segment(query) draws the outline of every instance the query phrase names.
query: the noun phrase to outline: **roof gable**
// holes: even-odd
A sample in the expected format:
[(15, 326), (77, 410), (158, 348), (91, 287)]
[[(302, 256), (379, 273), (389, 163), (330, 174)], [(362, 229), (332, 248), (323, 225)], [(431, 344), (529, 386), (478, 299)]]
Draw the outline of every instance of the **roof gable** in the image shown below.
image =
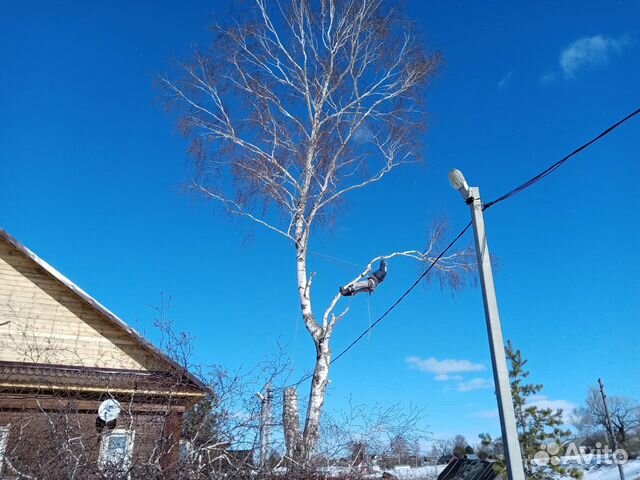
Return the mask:
[(185, 373), (189, 380), (202, 388), (206, 388), (197, 378), (187, 372), (105, 307), (7, 233), (0, 228), (0, 361), (81, 366), (85, 367), (169, 372), (174, 371)]

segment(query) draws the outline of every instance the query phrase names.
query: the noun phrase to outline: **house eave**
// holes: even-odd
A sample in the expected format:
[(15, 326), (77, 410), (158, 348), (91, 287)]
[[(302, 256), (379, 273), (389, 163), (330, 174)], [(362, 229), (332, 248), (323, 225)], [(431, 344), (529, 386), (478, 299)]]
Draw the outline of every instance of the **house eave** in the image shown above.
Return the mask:
[(168, 356), (112, 312), (82, 289), (4, 230), (0, 228), (0, 237), (22, 254), (34, 262), (48, 274), (62, 284), (109, 321), (125, 333), (137, 343), (152, 354), (161, 361), (169, 365), (171, 369), (182, 374), (199, 389), (204, 393), (211, 391), (199, 378), (191, 373)]

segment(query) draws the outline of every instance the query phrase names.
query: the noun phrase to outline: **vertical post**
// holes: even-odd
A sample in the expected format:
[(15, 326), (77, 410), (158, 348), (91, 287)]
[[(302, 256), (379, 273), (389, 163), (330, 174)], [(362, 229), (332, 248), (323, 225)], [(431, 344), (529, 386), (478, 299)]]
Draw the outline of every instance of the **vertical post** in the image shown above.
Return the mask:
[(259, 464), (260, 468), (264, 468), (267, 461), (270, 439), (271, 415), (273, 394), (271, 384), (267, 384), (265, 387), (264, 395), (259, 395), (261, 402), (260, 429), (260, 441)]
[(297, 390), (293, 387), (289, 387), (284, 390), (283, 395), (283, 424), (287, 464), (288, 468), (294, 467), (300, 459), (302, 441), (300, 429), (300, 420), (298, 408)]
[(525, 480), (521, 451), (518, 437), (517, 428), (503, 338), (501, 328), (489, 252), (484, 223), (482, 201), (481, 203), (479, 188), (472, 186), (469, 190), (467, 202), (470, 206), (474, 227), (476, 254), (482, 289), (492, 364), (505, 456), (507, 471), (509, 480)]
[(265, 416), (266, 423), (265, 424), (266, 429), (265, 434), (265, 448), (264, 463), (266, 464), (270, 453), (271, 439), (271, 428), (273, 424), (272, 419), (273, 405), (272, 407), (273, 397), (273, 391), (272, 386), (269, 382), (266, 387), (267, 407), (267, 412)]
[[(606, 427), (610, 437), (612, 444), (613, 449), (613, 453), (614, 459), (616, 453), (618, 449), (617, 439), (612, 425), (607, 403), (606, 398), (605, 387), (600, 377), (598, 381), (599, 386), (604, 408), (606, 424)], [(625, 480), (622, 464), (616, 461), (618, 467), (620, 478), (621, 480)]]

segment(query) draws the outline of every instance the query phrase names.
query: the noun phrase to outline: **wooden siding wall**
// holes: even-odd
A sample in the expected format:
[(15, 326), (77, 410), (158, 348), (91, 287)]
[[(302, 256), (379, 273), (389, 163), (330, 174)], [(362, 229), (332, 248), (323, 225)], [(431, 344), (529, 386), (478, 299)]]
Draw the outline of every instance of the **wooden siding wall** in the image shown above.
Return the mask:
[[(56, 474), (55, 470), (63, 465), (61, 459), (69, 452), (63, 452), (66, 442), (75, 454), (84, 454), (90, 463), (97, 464), (99, 456), (100, 445), (109, 430), (105, 428), (103, 434), (96, 432), (95, 422), (98, 402), (91, 413), (75, 413), (71, 416), (65, 416), (63, 412), (20, 411), (16, 410), (5, 411), (0, 408), (0, 426), (9, 426), (10, 430), (6, 452), (7, 458), (15, 468), (23, 473), (33, 475), (29, 478), (42, 478), (42, 465), (51, 472), (51, 465), (55, 466), (50, 478), (69, 478)], [(139, 466), (148, 463), (150, 458), (160, 455), (160, 462), (166, 469), (178, 461), (179, 450), (178, 445), (182, 422), (182, 414), (174, 412), (168, 415), (154, 415), (136, 414), (132, 416), (122, 414), (118, 419), (116, 428), (135, 431), (132, 456), (132, 463)], [(11, 474), (16, 472), (5, 467), (5, 472), (0, 473), (0, 478), (4, 478), (1, 473)], [(77, 478), (87, 478), (80, 474)], [(139, 475), (134, 478), (144, 478)]]
[(0, 360), (10, 361), (141, 370), (166, 370), (166, 366), (160, 363), (152, 353), (141, 347), (128, 335), (26, 256), (14, 249), (11, 245), (0, 239)]

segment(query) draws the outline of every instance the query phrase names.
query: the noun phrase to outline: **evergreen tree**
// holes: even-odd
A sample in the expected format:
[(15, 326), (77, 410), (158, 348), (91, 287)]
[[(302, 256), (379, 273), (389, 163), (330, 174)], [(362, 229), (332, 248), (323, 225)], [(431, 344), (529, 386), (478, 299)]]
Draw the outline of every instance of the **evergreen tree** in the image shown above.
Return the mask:
[(220, 414), (216, 412), (216, 403), (214, 394), (209, 394), (208, 396), (196, 403), (193, 407), (186, 411), (183, 417), (182, 430), (182, 438), (190, 442), (192, 448), (196, 450), (202, 447), (215, 445), (221, 442), (222, 435), (220, 423), (222, 419)]
[(486, 460), (490, 458), (494, 455), (493, 448), (493, 441), (491, 435), (488, 433), (482, 433), (477, 436), (480, 440), (480, 445), (476, 448), (478, 457), (482, 460)]
[(542, 391), (544, 385), (523, 383), (530, 373), (524, 369), (528, 361), (523, 359), (520, 350), (515, 350), (509, 340), (506, 347), (506, 354), (510, 369), (509, 373), (520, 444), (525, 470), (526, 478), (535, 480), (549, 478), (549, 473), (569, 473), (573, 476), (578, 476), (577, 470), (566, 472), (559, 464), (558, 460), (561, 452), (552, 449), (548, 452), (551, 456), (546, 466), (537, 464), (533, 461), (536, 453), (547, 450), (549, 444), (554, 443), (560, 446), (566, 438), (570, 435), (570, 431), (562, 428), (563, 422), (561, 409), (541, 408), (532, 404), (531, 400)]

